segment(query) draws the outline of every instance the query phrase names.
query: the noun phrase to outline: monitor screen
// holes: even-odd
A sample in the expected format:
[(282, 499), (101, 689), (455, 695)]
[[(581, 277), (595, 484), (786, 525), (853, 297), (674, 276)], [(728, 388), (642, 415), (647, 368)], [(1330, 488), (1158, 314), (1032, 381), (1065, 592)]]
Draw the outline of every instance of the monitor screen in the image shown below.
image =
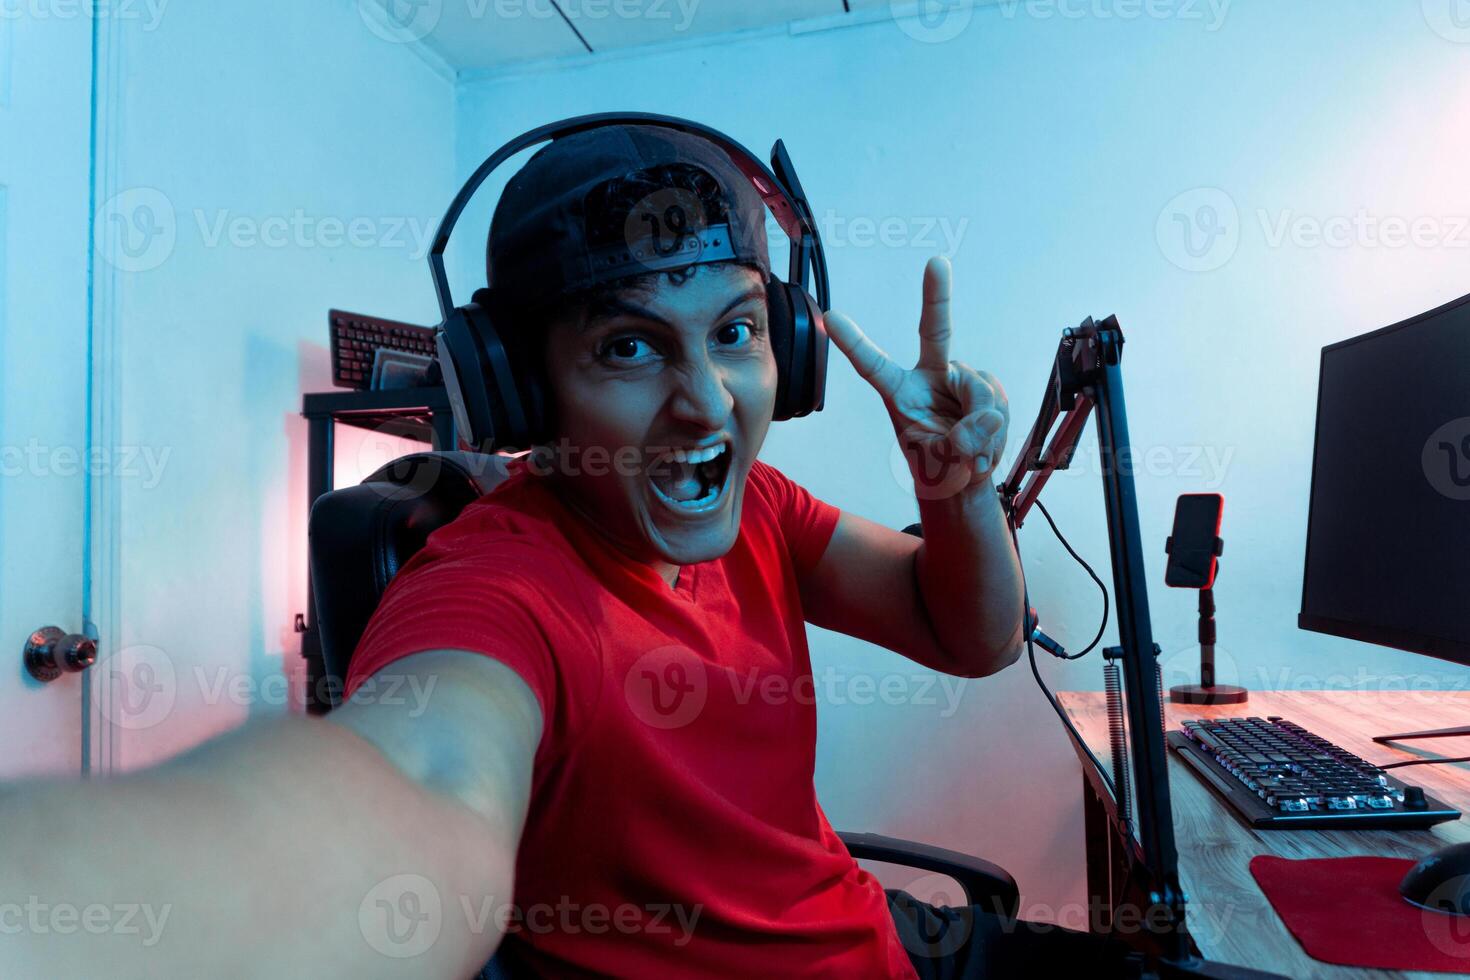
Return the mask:
[(1428, 314), (1322, 349), (1300, 627), (1470, 664), (1470, 300), (1470, 295)]

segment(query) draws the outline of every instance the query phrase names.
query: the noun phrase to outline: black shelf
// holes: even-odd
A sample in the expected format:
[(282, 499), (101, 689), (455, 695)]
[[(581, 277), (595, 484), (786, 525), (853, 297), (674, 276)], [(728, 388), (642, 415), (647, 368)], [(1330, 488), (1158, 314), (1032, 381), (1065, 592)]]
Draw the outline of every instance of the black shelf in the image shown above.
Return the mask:
[[(456, 438), (447, 392), (442, 386), (377, 391), (365, 390), (338, 390), (303, 394), (301, 414), (309, 421), (308, 456), (308, 515), (317, 498), (335, 488), (333, 460), (335, 424), (345, 424), (427, 443), (435, 450), (454, 450)], [(332, 702), (326, 684), (314, 603), (314, 595), (308, 567), (306, 612), (296, 615), (295, 629), (301, 636), (301, 653), (307, 662), (306, 710), (311, 715), (325, 714)]]

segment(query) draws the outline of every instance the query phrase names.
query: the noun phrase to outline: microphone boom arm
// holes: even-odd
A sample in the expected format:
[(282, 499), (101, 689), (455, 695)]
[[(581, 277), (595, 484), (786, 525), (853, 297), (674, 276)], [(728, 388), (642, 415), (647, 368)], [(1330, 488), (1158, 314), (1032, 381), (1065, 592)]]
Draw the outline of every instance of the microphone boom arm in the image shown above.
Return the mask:
[[(1121, 369), (1123, 333), (1115, 316), (1096, 324), (1090, 317), (1077, 328), (1064, 331), (1040, 412), (1011, 474), (997, 490), (1013, 526), (1018, 528), (1053, 472), (1068, 468), (1087, 420), (1095, 411), (1120, 645), (1103, 651), (1106, 658), (1121, 665), (1125, 690), (1127, 744), (1133, 775), (1137, 838), (1125, 845), (1130, 866), (1142, 872), (1141, 889), (1150, 913), (1144, 916), (1155, 950), (1144, 975), (1160, 977), (1263, 978), (1277, 975), (1249, 968), (1203, 960), (1194, 954), (1186, 922), (1187, 900), (1181, 886), (1169, 788), (1164, 720), (1156, 647), (1153, 643)], [(1047, 445), (1047, 437), (1055, 424), (1058, 431)]]
[[(1008, 477), (998, 490), (1018, 530), (1053, 472), (1068, 468), (1088, 419), (1096, 404), (1086, 380), (1098, 368), (1096, 344), (1078, 341), (1093, 336), (1098, 328), (1090, 317), (1078, 328), (1064, 330), (1040, 412)], [(1049, 445), (1042, 448), (1059, 414), (1063, 418)], [(1116, 327), (1116, 318), (1108, 320)]]

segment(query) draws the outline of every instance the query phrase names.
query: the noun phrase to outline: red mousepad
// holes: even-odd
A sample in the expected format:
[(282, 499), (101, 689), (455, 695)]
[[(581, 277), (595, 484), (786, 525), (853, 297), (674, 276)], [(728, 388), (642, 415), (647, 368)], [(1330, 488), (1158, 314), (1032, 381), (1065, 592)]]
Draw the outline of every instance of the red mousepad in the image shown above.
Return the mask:
[(1290, 932), (1312, 958), (1332, 964), (1383, 969), (1470, 973), (1470, 916), (1458, 916), (1415, 907), (1402, 898), (1397, 887), (1415, 862), (1403, 858), (1363, 857), (1294, 860), (1264, 855), (1253, 857), (1249, 866), (1254, 878)]

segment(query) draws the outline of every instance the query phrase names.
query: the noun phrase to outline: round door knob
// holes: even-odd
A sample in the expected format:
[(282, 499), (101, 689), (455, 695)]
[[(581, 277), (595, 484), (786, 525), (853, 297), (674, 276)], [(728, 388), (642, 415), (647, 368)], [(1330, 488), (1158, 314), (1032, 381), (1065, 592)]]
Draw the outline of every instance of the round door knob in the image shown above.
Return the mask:
[(95, 663), (97, 650), (96, 641), (79, 634), (68, 634), (58, 627), (48, 626), (35, 631), (29, 636), (24, 649), (24, 658), (27, 671), (39, 681), (48, 682), (60, 677), (63, 673), (80, 672)]

